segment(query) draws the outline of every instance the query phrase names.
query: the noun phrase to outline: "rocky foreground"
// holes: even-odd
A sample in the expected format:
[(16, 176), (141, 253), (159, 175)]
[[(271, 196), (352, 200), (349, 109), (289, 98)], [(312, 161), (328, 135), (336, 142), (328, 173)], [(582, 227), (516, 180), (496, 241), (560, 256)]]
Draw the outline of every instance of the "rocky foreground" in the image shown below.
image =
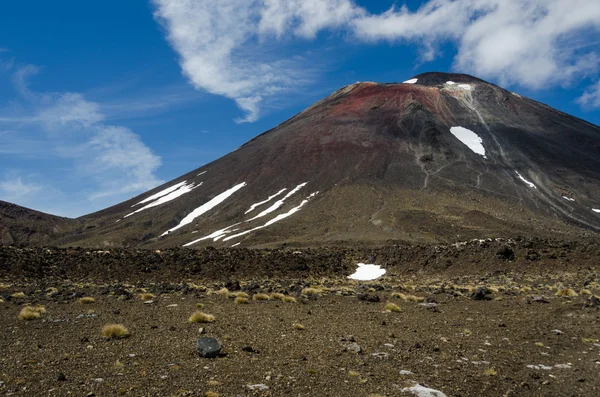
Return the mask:
[[(472, 242), (446, 247), (392, 247), (368, 250), (373, 261), (388, 269), (386, 275), (372, 282), (348, 280), (363, 250), (291, 251), (212, 250), (202, 251), (102, 251), (2, 248), (0, 254), (0, 395), (162, 396), (405, 396), (594, 396), (600, 394), (600, 272), (596, 265), (598, 247), (593, 243), (565, 243), (522, 240)], [(159, 264), (153, 255), (164, 259)]]

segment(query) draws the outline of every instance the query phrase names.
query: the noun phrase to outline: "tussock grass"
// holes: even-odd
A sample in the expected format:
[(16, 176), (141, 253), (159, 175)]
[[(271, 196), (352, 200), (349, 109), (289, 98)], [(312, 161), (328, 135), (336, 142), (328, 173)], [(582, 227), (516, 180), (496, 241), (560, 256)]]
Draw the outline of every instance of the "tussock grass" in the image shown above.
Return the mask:
[(310, 287), (302, 289), (302, 294), (305, 295), (321, 295), (323, 292), (323, 290), (319, 288)]
[(211, 292), (217, 295), (227, 296), (230, 293), (228, 289), (227, 288), (223, 288), (217, 291)]
[(234, 297), (237, 298), (249, 298), (249, 296), (246, 292), (240, 291), (230, 294)]
[(79, 298), (78, 301), (81, 304), (90, 304), (95, 303), (95, 299), (92, 297), (81, 297), (83, 298)]
[(49, 287), (51, 288), (47, 288), (45, 292), (46, 292), (46, 296), (50, 296), (49, 297), (58, 293), (59, 292), (57, 288), (53, 287)]
[(493, 368), (488, 368), (484, 370), (484, 375), (487, 376), (495, 376), (497, 375), (497, 371)]
[(198, 308), (203, 308), (204, 306), (204, 304), (202, 303), (196, 303), (195, 307), (196, 306)]
[(272, 293), (271, 295), (271, 299), (278, 300), (283, 300), (285, 297), (285, 295), (281, 293)]
[(401, 308), (397, 305), (391, 302), (387, 302), (384, 307), (384, 310), (387, 312), (401, 312)]
[(296, 298), (295, 298), (291, 296), (283, 296), (285, 297), (281, 300), (284, 302), (289, 303), (295, 303), (297, 302)]
[(217, 392), (212, 391), (208, 391), (205, 393), (205, 397), (217, 397), (221, 396), (221, 394)]
[(415, 295), (400, 293), (402, 292), (394, 292), (393, 294), (392, 292), (392, 297), (398, 298), (401, 299), (406, 302), (422, 302), (426, 299), (424, 297), (420, 297)]
[(259, 294), (254, 294), (252, 298), (255, 301), (266, 301), (270, 300), (270, 296), (266, 294), (262, 293), (257, 293)]
[(588, 289), (584, 289), (580, 290), (580, 295), (592, 295), (592, 292)]
[(121, 324), (108, 324), (103, 326), (101, 330), (101, 334), (104, 338), (109, 339), (120, 339), (129, 336), (129, 333), (126, 327)]
[(188, 319), (188, 322), (193, 323), (210, 323), (215, 321), (215, 316), (203, 312), (197, 311), (191, 315)]
[(24, 298), (26, 296), (24, 292), (16, 292), (18, 293), (14, 293), (10, 296), (13, 298)]
[(138, 295), (138, 297), (139, 299), (145, 301), (151, 300), (156, 296), (150, 293), (142, 293)]
[(241, 297), (236, 297), (234, 301), (235, 304), (249, 304), (250, 302), (248, 298), (247, 297), (243, 297), (239, 296)]
[(34, 307), (32, 306), (27, 306), (22, 309), (19, 314), (19, 319), (27, 321), (32, 320), (39, 318), (41, 314), (46, 313), (46, 308), (45, 310), (44, 306), (39, 305)]
[(555, 295), (561, 297), (575, 297), (579, 295), (573, 290), (574, 289), (569, 288), (560, 288), (556, 293)]
[(352, 370), (350, 370), (348, 374), (351, 377), (359, 377), (360, 375), (360, 373), (356, 371)]
[(300, 323), (294, 323), (293, 326), (296, 330), (305, 330), (305, 326)]

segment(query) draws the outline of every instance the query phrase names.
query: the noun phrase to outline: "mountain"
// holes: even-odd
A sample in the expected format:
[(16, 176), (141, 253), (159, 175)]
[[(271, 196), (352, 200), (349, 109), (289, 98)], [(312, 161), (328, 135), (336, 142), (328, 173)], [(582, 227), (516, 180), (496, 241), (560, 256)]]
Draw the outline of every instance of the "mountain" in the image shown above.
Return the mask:
[(125, 202), (79, 219), (77, 229), (54, 242), (59, 245), (108, 246), (254, 246), (341, 244), (382, 244), (396, 241), (431, 242), (452, 242), (486, 237), (545, 236), (573, 239), (600, 232), (600, 128), (547, 106), (471, 76), (462, 74), (424, 73), (400, 84), (357, 83), (343, 88), (271, 130), (261, 134), (233, 152), (153, 190)]
[(47, 245), (61, 236), (75, 228), (79, 223), (75, 220), (51, 215), (16, 205), (8, 202), (0, 201), (0, 246), (5, 245)]

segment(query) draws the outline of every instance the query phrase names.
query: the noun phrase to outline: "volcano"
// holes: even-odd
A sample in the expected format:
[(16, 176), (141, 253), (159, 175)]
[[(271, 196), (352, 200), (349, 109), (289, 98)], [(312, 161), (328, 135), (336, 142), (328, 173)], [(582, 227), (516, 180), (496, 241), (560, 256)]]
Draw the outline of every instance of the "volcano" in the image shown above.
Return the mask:
[(573, 238), (600, 233), (600, 128), (584, 121), (474, 77), (465, 74), (425, 73), (397, 85), (363, 82), (344, 87), (271, 130), (261, 134), (233, 152), (153, 190), (125, 202), (78, 219), (76, 227), (53, 242), (58, 245), (175, 247), (229, 246), (256, 247), (334, 244), (385, 244), (402, 241), (429, 243), (521, 235)]

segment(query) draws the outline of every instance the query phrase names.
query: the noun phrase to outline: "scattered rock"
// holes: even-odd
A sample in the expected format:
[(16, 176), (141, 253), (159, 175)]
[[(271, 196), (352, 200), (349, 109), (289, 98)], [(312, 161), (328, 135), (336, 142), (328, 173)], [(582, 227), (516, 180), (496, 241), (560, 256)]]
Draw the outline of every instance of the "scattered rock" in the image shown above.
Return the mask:
[(372, 302), (375, 303), (380, 302), (380, 298), (378, 295), (365, 293), (361, 293), (357, 295), (357, 298), (362, 301)]
[(415, 384), (413, 387), (407, 388), (402, 388), (401, 391), (405, 393), (410, 393), (419, 397), (446, 397), (446, 395), (440, 391), (436, 390), (423, 386), (419, 384)]
[(66, 381), (66, 375), (62, 372), (58, 372), (56, 375), (56, 380), (59, 381)]
[(269, 390), (269, 386), (268, 386), (264, 384), (256, 384), (254, 385), (248, 385), (248, 388), (254, 391), (264, 391)]
[(258, 353), (258, 351), (257, 351), (251, 346), (243, 346), (241, 350), (246, 352), (253, 353)]
[(471, 299), (476, 300), (491, 300), (491, 296), (488, 296), (493, 292), (484, 286), (482, 286), (477, 288), (475, 292), (471, 294)]
[(213, 358), (217, 357), (220, 353), (222, 348), (218, 341), (214, 338), (203, 337), (197, 340), (197, 350), (200, 356), (206, 358)]
[(400, 370), (399, 373), (401, 375), (407, 376), (415, 374), (413, 372), (406, 370)]
[(548, 299), (543, 296), (535, 296), (531, 299), (535, 302), (538, 303), (549, 303)]
[(596, 296), (592, 295), (593, 296), (590, 296), (587, 303), (589, 307), (593, 307), (600, 308), (600, 298)]
[(236, 281), (230, 280), (226, 282), (225, 287), (226, 288), (230, 291), (237, 291), (241, 290), (241, 287), (239, 281)]
[(356, 353), (358, 353), (357, 354), (362, 352), (362, 349), (360, 345), (359, 345), (355, 342), (351, 342), (345, 345), (346, 350)]
[(513, 260), (515, 259), (515, 255), (513, 249), (508, 246), (502, 246), (496, 253), (496, 257), (499, 259), (507, 261)]
[(554, 334), (558, 335), (562, 335), (563, 333), (563, 331), (556, 329), (552, 331)]

